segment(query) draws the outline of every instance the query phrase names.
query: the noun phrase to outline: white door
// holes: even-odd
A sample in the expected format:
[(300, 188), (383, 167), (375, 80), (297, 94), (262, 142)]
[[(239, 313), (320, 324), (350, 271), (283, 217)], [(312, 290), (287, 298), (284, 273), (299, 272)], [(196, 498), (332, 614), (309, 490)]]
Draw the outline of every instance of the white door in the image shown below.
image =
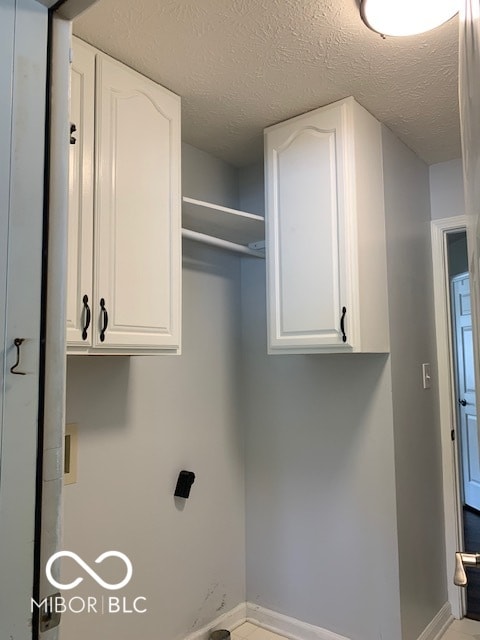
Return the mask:
[(352, 348), (341, 329), (347, 322), (347, 337), (349, 317), (344, 317), (343, 309), (351, 309), (346, 286), (345, 224), (343, 150), (345, 105), (341, 108), (323, 109), (266, 129), (267, 206), (269, 211), (266, 221), (268, 256), (269, 322), (269, 343), (271, 348), (325, 347)]
[(475, 393), (474, 361), (470, 290), (468, 274), (460, 274), (452, 279), (451, 288), (456, 357), (456, 373), (458, 410), (460, 434), (460, 445), (461, 449), (463, 498), (465, 504), (476, 509), (480, 510), (480, 466)]
[[(42, 259), (46, 54), (48, 23), (47, 9), (33, 0), (0, 0), (0, 327), (1, 333), (0, 410), (0, 639), (25, 640), (32, 637), (31, 608), (32, 587), (34, 580), (34, 556), (37, 437), (39, 426), (40, 333)], [(19, 363), (16, 369), (17, 349), (14, 343), (16, 338), (24, 339), (19, 348)]]

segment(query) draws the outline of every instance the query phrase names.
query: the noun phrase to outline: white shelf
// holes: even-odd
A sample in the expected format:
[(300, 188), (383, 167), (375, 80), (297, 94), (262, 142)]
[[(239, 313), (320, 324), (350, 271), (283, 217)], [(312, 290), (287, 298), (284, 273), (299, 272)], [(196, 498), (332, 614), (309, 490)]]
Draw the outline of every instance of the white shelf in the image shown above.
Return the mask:
[[(184, 236), (199, 241), (205, 242), (231, 250), (237, 250), (242, 253), (259, 257), (264, 257), (264, 245), (265, 231), (264, 218), (258, 215), (253, 214), (194, 199), (187, 197), (183, 197), (182, 214), (182, 224)], [(254, 248), (260, 244), (260, 248)]]

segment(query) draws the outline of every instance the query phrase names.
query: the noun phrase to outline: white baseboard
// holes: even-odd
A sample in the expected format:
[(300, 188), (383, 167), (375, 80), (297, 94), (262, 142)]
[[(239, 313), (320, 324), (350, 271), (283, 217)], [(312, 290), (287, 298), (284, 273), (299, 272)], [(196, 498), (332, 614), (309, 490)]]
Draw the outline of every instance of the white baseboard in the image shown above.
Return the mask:
[(219, 629), (227, 629), (231, 630), (243, 623), (246, 619), (246, 603), (241, 603), (236, 607), (220, 616), (204, 627), (187, 636), (184, 640), (209, 640), (209, 637), (212, 630)]
[(350, 639), (327, 630), (301, 621), (247, 602), (246, 605), (246, 614), (247, 620), (261, 627), (271, 631), (285, 636), (291, 640), (348, 640)]
[(449, 627), (453, 620), (451, 606), (447, 601), (419, 637), (418, 640), (440, 640), (448, 627)]
[[(252, 622), (260, 627), (282, 635), (292, 640), (350, 640), (350, 639), (325, 629), (298, 620), (251, 603), (241, 603), (241, 604), (217, 618), (201, 629), (187, 636), (184, 640), (208, 640), (212, 630), (223, 628), (233, 630), (245, 621)], [(440, 610), (418, 638), (418, 640), (440, 640), (453, 620), (450, 603), (446, 603)]]

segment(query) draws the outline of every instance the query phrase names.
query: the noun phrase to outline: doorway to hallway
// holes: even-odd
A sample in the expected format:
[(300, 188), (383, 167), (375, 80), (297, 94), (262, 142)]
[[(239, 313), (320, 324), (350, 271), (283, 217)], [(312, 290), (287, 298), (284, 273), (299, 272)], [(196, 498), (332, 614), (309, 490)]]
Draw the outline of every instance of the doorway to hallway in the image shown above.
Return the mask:
[[(475, 392), (474, 357), (473, 348), (470, 285), (468, 270), (468, 259), (466, 239), (466, 231), (461, 231), (448, 234), (446, 238), (448, 279), (450, 295), (450, 317), (452, 336), (452, 378), (454, 389), (454, 422), (452, 434), (457, 444), (458, 477), (459, 495), (463, 520), (463, 549), (468, 552), (477, 552), (480, 548), (480, 465)], [(466, 594), (466, 616), (480, 621), (480, 573), (476, 570), (469, 570)]]

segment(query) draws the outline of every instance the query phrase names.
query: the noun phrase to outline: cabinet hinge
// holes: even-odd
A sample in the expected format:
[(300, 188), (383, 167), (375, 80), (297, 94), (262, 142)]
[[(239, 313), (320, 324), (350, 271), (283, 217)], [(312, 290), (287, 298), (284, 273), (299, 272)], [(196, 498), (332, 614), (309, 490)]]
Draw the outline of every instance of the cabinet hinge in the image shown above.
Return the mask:
[(71, 145), (76, 143), (77, 140), (76, 139), (73, 135), (77, 130), (76, 124), (72, 123), (70, 125), (70, 143)]
[(455, 441), (455, 430), (453, 429), (451, 429), (451, 438), (452, 442)]

